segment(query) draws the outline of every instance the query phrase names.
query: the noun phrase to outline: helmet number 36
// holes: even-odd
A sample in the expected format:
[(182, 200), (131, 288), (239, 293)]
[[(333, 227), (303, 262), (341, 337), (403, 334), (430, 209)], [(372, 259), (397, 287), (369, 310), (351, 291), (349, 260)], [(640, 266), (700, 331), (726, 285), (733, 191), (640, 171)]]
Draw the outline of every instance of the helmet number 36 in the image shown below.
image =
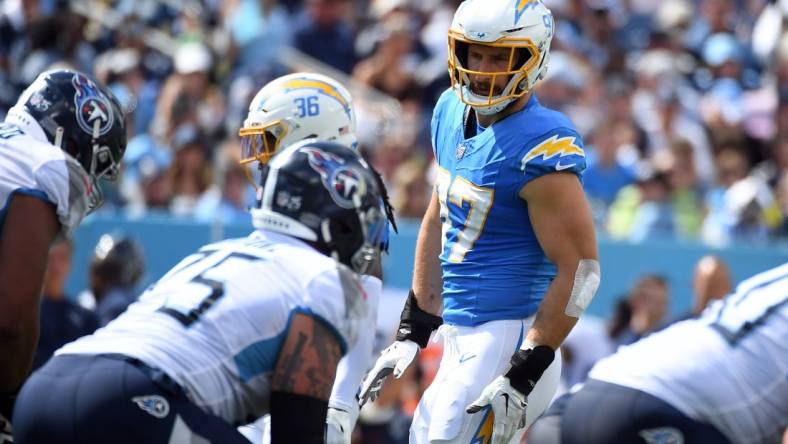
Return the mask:
[(298, 109), (298, 117), (315, 116), (320, 115), (319, 98), (316, 94), (312, 96), (302, 97), (295, 98), (294, 102)]
[[(450, 172), (442, 168), (438, 168), (435, 187), (440, 203), (440, 215), (442, 222), (442, 248), (449, 262), (458, 263), (463, 261), (467, 252), (471, 250), (474, 244), (481, 234), (493, 202), (494, 190), (489, 188), (481, 187), (460, 176), (456, 176), (452, 182)], [(453, 227), (450, 212), (453, 210), (459, 213), (460, 217), (464, 216), (462, 228)]]

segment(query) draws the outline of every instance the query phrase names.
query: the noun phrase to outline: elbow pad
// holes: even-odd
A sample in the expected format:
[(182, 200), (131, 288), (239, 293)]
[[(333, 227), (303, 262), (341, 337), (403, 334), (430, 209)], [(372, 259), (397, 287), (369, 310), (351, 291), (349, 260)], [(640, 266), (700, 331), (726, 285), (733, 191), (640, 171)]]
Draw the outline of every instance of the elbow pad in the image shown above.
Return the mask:
[(575, 274), (574, 281), (570, 297), (565, 310), (565, 314), (572, 317), (579, 318), (588, 306), (593, 298), (600, 284), (601, 278), (600, 266), (598, 260), (588, 259), (580, 260)]

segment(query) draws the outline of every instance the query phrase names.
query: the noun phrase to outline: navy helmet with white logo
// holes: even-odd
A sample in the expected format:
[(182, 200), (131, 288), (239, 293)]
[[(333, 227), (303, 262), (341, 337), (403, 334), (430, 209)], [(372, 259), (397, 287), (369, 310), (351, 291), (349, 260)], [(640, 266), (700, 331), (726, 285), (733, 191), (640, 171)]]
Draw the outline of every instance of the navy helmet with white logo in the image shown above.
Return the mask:
[(37, 121), (51, 143), (59, 147), (78, 161), (91, 178), (93, 189), (91, 195), (90, 210), (101, 204), (101, 194), (97, 184), (98, 179), (114, 180), (118, 174), (121, 160), (125, 151), (127, 139), (123, 108), (112, 92), (81, 72), (65, 69), (57, 69), (41, 73), (29, 87), (23, 92), (14, 108), (9, 111), (9, 118), (14, 112), (23, 111)]
[(360, 273), (364, 273), (378, 251), (386, 228), (385, 217), (380, 207), (381, 195), (380, 185), (372, 170), (356, 151), (339, 143), (309, 140), (290, 146), (279, 152), (266, 167), (262, 179), (261, 195), (257, 207), (252, 213), (255, 227), (285, 234), (307, 241), (323, 253), (331, 256)]

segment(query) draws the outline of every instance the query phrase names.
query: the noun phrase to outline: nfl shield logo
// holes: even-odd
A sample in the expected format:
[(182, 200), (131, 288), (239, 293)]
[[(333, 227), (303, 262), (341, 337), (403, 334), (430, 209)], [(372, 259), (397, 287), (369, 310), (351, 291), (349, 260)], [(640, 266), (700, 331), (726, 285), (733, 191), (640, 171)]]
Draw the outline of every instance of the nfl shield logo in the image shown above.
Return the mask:
[(463, 143), (459, 143), (456, 149), (456, 159), (460, 159), (463, 157), (466, 150), (466, 145)]

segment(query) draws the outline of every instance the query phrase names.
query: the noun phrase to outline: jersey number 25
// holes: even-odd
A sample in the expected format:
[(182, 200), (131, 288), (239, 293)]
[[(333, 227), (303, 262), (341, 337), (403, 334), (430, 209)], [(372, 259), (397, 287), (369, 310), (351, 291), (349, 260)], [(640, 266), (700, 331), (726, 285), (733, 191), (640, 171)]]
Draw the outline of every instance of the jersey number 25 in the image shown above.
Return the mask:
[[(482, 233), (486, 220), (493, 203), (494, 190), (476, 185), (459, 175), (452, 181), (450, 173), (446, 170), (438, 167), (436, 181), (436, 190), (440, 203), (440, 215), (442, 222), (442, 244), (444, 253), (448, 247), (447, 261), (454, 263), (461, 263), (464, 259), (466, 254), (473, 246)], [(449, 205), (453, 205), (465, 216), (463, 224), (459, 231), (451, 240), (447, 237), (452, 226)]]

